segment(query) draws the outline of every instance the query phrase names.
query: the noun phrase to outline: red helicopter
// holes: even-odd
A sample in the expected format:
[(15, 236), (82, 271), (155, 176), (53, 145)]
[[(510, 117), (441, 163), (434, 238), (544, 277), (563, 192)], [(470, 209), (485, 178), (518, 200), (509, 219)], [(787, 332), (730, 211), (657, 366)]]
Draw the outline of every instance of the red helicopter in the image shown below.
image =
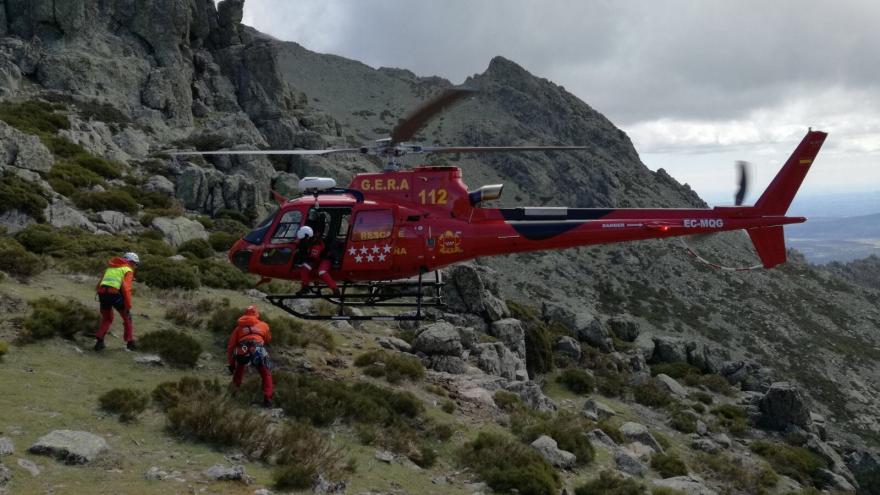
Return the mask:
[[(492, 147), (431, 147), (406, 143), (431, 117), (475, 91), (467, 88), (451, 88), (419, 108), (392, 130), (391, 137), (361, 148), (315, 150), (182, 152), (172, 154), (262, 154), (325, 155), (339, 153), (375, 154), (389, 159), (383, 173), (359, 173), (346, 188), (337, 188), (333, 179), (308, 177), (299, 182), (304, 195), (290, 201), (274, 193), (280, 208), (232, 246), (227, 256), (236, 268), (269, 278), (299, 280), (297, 231), (307, 224), (326, 246), (326, 257), (333, 261), (330, 276), (341, 284), (336, 294), (321, 286), (296, 294), (266, 296), (269, 301), (297, 317), (309, 319), (374, 320), (421, 320), (424, 306), (443, 306), (440, 268), (479, 257), (647, 239), (703, 234), (746, 229), (765, 268), (771, 268), (787, 260), (782, 225), (805, 222), (805, 217), (786, 217), (786, 212), (828, 134), (810, 130), (754, 206), (741, 206), (747, 182), (743, 167), (735, 205), (708, 209), (640, 209), (541, 207), (489, 208), (483, 202), (500, 198), (504, 185), (488, 185), (469, 191), (458, 167), (421, 166), (401, 171), (396, 158), (411, 153), (467, 153), (585, 149), (578, 146)], [(291, 304), (294, 300), (322, 298), (338, 305), (339, 314), (330, 316), (304, 314)], [(416, 308), (394, 316), (354, 314), (344, 311), (348, 306)], [(423, 279), (433, 271), (432, 281)]]

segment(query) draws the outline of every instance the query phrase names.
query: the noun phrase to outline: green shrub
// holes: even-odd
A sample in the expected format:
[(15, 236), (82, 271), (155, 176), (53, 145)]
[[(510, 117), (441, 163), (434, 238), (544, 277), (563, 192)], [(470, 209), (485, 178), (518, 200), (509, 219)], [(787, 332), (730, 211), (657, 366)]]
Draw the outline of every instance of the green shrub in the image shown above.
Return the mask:
[(11, 173), (5, 172), (0, 176), (0, 214), (12, 210), (18, 210), (40, 222), (45, 221), (44, 211), (48, 204), (46, 197), (46, 192), (37, 184), (23, 179)]
[(672, 447), (672, 443), (670, 439), (666, 435), (661, 432), (657, 430), (650, 430), (651, 435), (652, 435), (660, 446), (664, 449), (668, 449)]
[(240, 237), (240, 235), (224, 232), (220, 232), (212, 232), (209, 236), (208, 242), (213, 250), (223, 252), (227, 252)]
[(694, 411), (701, 414), (705, 413), (707, 409), (706, 408), (704, 404), (700, 402), (697, 402), (690, 405), (690, 408)]
[(448, 414), (453, 414), (456, 408), (456, 403), (453, 401), (448, 399), (441, 402), (441, 410), (447, 413)]
[(537, 310), (530, 308), (508, 299), (507, 304), (514, 318), (520, 319), (524, 324), (525, 329), (526, 365), (529, 376), (533, 377), (538, 374), (551, 372), (554, 368), (553, 355), (553, 343), (552, 336), (546, 324), (539, 319)]
[(723, 377), (717, 374), (708, 374), (704, 375), (700, 375), (694, 383), (690, 383), (692, 377), (685, 377), (685, 384), (692, 386), (701, 386), (711, 391), (727, 395), (731, 395), (733, 390), (729, 382)]
[(38, 254), (48, 254), (52, 255), (63, 254), (69, 254), (72, 246), (72, 240), (60, 231), (48, 225), (39, 224), (29, 226), (15, 234), (14, 237), (22, 246), (30, 252)]
[(521, 495), (555, 495), (560, 487), (559, 475), (542, 456), (531, 448), (503, 435), (484, 431), (479, 433), (477, 438), (464, 446), (460, 454), (461, 462), (479, 475), (493, 491), (509, 494), (515, 490)]
[(664, 487), (653, 487), (651, 490), (651, 495), (688, 495), (684, 492), (670, 488)]
[(693, 415), (689, 414), (682, 410), (678, 410), (673, 413), (671, 417), (670, 424), (674, 429), (683, 433), (695, 433), (697, 430), (697, 420)]
[(626, 443), (626, 439), (620, 430), (620, 425), (616, 419), (612, 418), (606, 418), (599, 421), (597, 425), (602, 431), (618, 444)]
[(713, 399), (712, 395), (702, 391), (697, 391), (690, 394), (689, 393), (689, 397), (698, 401), (704, 404), (708, 405), (713, 403)]
[(214, 250), (206, 240), (197, 238), (188, 240), (182, 243), (177, 249), (178, 254), (185, 255), (189, 254), (197, 258), (203, 259), (212, 257), (214, 254)]
[(21, 102), (0, 102), (0, 119), (21, 131), (32, 134), (54, 134), (60, 130), (69, 129), (70, 123), (67, 115), (57, 112), (63, 109), (63, 105), (55, 104), (39, 100), (29, 100)]
[(611, 367), (603, 367), (594, 370), (595, 379), (597, 388), (600, 393), (606, 396), (615, 397), (623, 395), (627, 388), (626, 383), (626, 375)]
[(4, 237), (0, 239), (0, 270), (15, 276), (27, 278), (39, 274), (45, 267), (43, 261), (37, 256), (29, 252), (19, 243), (13, 239)]
[(201, 315), (205, 314), (194, 306), (194, 305), (187, 301), (183, 301), (169, 306), (166, 310), (165, 319), (169, 320), (179, 326), (184, 326), (194, 328), (200, 327), (202, 322)]
[[(237, 325), (237, 321), (244, 313), (244, 308), (232, 307), (225, 306), (215, 309), (207, 323), (207, 328), (212, 332), (216, 334), (226, 335), (230, 335)], [(275, 326), (271, 324), (269, 328), (273, 330), (273, 338), (278, 339), (276, 332), (272, 327)]]
[(524, 410), (526, 406), (519, 395), (505, 390), (498, 390), (494, 393), (493, 397), (495, 404), (502, 410), (509, 412), (514, 412)]
[(19, 337), (24, 342), (32, 342), (38, 340), (50, 338), (58, 335), (71, 340), (77, 333), (88, 334), (92, 333), (97, 329), (99, 321), (97, 308), (93, 310), (88, 308), (81, 303), (72, 299), (61, 300), (57, 298), (42, 298), (28, 302), (33, 311), (23, 322)]
[(93, 172), (98, 175), (107, 179), (114, 179), (122, 177), (122, 165), (118, 163), (87, 153), (82, 153), (73, 158), (74, 162), (78, 165)]
[(137, 202), (143, 206), (145, 210), (155, 212), (160, 211), (165, 214), (158, 216), (166, 216), (175, 217), (183, 214), (183, 209), (174, 198), (157, 191), (147, 191), (141, 187), (131, 186), (122, 187), (124, 191), (129, 193)]
[(578, 394), (589, 394), (593, 392), (595, 385), (595, 381), (591, 375), (582, 369), (574, 368), (567, 368), (557, 377), (556, 381), (562, 384), (571, 391)]
[(191, 263), (174, 261), (164, 258), (152, 256), (145, 256), (137, 271), (136, 277), (140, 281), (151, 287), (163, 289), (179, 288), (189, 290), (197, 289), (200, 285), (197, 269)]
[(691, 375), (699, 376), (701, 374), (699, 369), (687, 363), (681, 362), (675, 362), (673, 363), (659, 363), (651, 365), (651, 375), (655, 376), (659, 374), (665, 374), (675, 379), (679, 380)]
[(234, 210), (228, 209), (220, 209), (215, 213), (214, 218), (217, 219), (222, 219), (231, 220), (245, 226), (245, 230), (247, 229), (246, 225), (247, 226), (252, 224), (253, 220), (254, 219), (245, 214)]
[(630, 478), (625, 478), (612, 471), (602, 471), (599, 477), (593, 480), (575, 488), (575, 495), (644, 495), (644, 489), (636, 482)]
[(8, 342), (1, 340), (0, 341), (0, 362), (2, 362), (3, 356), (8, 353), (9, 347), (9, 346)]
[(749, 447), (752, 451), (765, 458), (777, 473), (793, 478), (803, 484), (810, 483), (814, 474), (820, 469), (828, 468), (827, 462), (822, 458), (804, 448), (761, 440), (753, 442)]
[(556, 417), (538, 420), (527, 426), (523, 427), (519, 435), (525, 443), (530, 443), (543, 435), (553, 438), (557, 443), (560, 449), (573, 453), (577, 458), (577, 465), (585, 465), (592, 461), (595, 455), (594, 450), (587, 436), (583, 433), (589, 430), (590, 423), (582, 417), (573, 414), (561, 413)]
[(72, 199), (79, 208), (97, 211), (111, 210), (131, 214), (137, 213), (138, 208), (138, 204), (130, 194), (121, 190), (112, 189), (101, 192), (79, 192), (73, 195)]
[(269, 325), (273, 336), (273, 345), (303, 347), (317, 346), (331, 352), (335, 351), (336, 343), (332, 331), (322, 324), (306, 322), (289, 317), (274, 318), (264, 317), (262, 319)]
[(778, 483), (779, 477), (770, 466), (762, 462), (757, 465), (753, 463), (746, 464), (742, 458), (721, 453), (708, 454), (700, 453), (697, 458), (698, 469), (709, 476), (722, 482), (725, 486), (739, 490), (746, 493), (765, 494)]
[(650, 407), (660, 407), (665, 406), (671, 403), (672, 399), (670, 391), (660, 384), (653, 380), (650, 380), (633, 387), (634, 400), (641, 404)]
[(666, 452), (668, 453), (656, 453), (652, 455), (650, 464), (652, 469), (658, 472), (662, 478), (666, 478), (678, 476), (683, 476), (688, 474), (687, 466), (674, 454)]
[[(253, 277), (237, 269), (227, 262), (205, 259), (196, 261), (195, 263), (199, 273), (199, 279), (202, 285), (215, 288), (235, 290), (243, 289), (255, 286)], [(209, 247), (209, 251), (213, 254), (213, 250)]]
[(295, 465), (285, 465), (280, 467), (273, 471), (273, 481), (276, 489), (289, 490), (305, 490), (312, 487), (316, 474), (313, 469), (308, 466)]
[(184, 367), (195, 367), (202, 352), (202, 347), (200, 343), (185, 333), (172, 330), (158, 330), (144, 335), (137, 341), (142, 349), (149, 352), (157, 352), (163, 360), (175, 366)]
[(74, 163), (66, 162), (59, 162), (52, 167), (47, 175), (47, 180), (52, 187), (57, 193), (70, 197), (74, 196), (77, 191), (81, 189), (87, 189), (99, 185), (103, 187), (106, 186), (106, 182), (97, 174)]
[(720, 425), (726, 428), (733, 434), (737, 436), (741, 436), (747, 432), (749, 427), (747, 414), (743, 408), (732, 404), (724, 404), (713, 408), (711, 412), (716, 416)]
[(145, 410), (149, 402), (149, 396), (144, 392), (137, 390), (125, 388), (117, 388), (109, 391), (99, 397), (100, 408), (113, 414), (119, 414), (120, 421), (126, 422), (134, 420), (139, 414)]
[(211, 220), (211, 227), (205, 225), (206, 229), (210, 229), (219, 232), (224, 232), (229, 234), (233, 234), (240, 237), (250, 230), (248, 226), (251, 224), (247, 222), (243, 223), (234, 219), (224, 218), (219, 218)]
[(416, 381), (423, 379), (425, 374), (425, 370), (420, 360), (414, 357), (405, 355), (401, 353), (394, 353), (383, 350), (374, 350), (362, 354), (357, 357), (354, 362), (355, 366), (362, 367), (375, 367), (382, 373), (377, 376), (384, 376), (387, 381), (391, 383), (398, 383), (404, 379)]
[(169, 381), (160, 383), (152, 392), (151, 396), (154, 403), (160, 406), (163, 411), (176, 407), (180, 401), (190, 400), (194, 397), (199, 396), (211, 396), (215, 397), (221, 395), (226, 388), (216, 380), (202, 380), (192, 377), (184, 377), (177, 381)]
[(285, 373), (275, 373), (274, 379), (278, 393), (277, 405), (282, 408), (288, 416), (309, 421), (316, 426), (326, 426), (338, 420), (386, 425), (419, 417), (424, 409), (423, 404), (410, 392), (400, 392), (362, 382), (347, 383), (305, 375), (293, 375)]

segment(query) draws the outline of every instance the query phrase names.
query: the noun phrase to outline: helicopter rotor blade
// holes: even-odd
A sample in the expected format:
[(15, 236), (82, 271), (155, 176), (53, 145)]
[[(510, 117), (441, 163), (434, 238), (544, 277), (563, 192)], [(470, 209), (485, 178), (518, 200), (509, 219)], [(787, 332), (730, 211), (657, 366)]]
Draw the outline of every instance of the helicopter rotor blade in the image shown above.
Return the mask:
[(392, 145), (408, 141), (434, 116), (448, 107), (462, 99), (477, 93), (475, 89), (463, 87), (445, 89), (441, 94), (425, 103), (407, 116), (395, 126), (390, 135)]
[(738, 185), (738, 189), (735, 196), (735, 206), (741, 206), (747, 193), (749, 183), (748, 162), (742, 161), (737, 161), (736, 164), (738, 168), (739, 176)]
[(585, 150), (589, 148), (585, 146), (521, 146), (477, 147), (432, 147), (419, 147), (413, 152), (418, 153), (480, 153), (503, 152), (534, 151), (570, 151)]
[(350, 148), (346, 149), (301, 150), (228, 150), (206, 151), (167, 151), (164, 153), (174, 156), (185, 156), (200, 155), (204, 156), (211, 155), (324, 155), (346, 153), (364, 153), (367, 151), (363, 148)]

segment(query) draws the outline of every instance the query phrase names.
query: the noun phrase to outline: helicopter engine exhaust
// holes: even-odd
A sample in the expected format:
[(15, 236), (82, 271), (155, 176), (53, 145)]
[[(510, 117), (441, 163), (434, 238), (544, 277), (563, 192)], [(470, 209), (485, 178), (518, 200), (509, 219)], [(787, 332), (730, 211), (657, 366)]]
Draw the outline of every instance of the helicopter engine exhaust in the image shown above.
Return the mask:
[(500, 199), (504, 184), (494, 184), (492, 185), (485, 185), (474, 191), (468, 193), (471, 206), (476, 206), (484, 201)]

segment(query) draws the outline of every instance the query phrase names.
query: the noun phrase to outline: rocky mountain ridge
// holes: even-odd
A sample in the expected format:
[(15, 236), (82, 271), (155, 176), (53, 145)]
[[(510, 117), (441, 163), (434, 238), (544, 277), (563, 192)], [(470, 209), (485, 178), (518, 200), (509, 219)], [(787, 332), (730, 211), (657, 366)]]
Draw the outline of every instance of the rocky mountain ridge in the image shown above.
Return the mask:
[[(241, 25), (243, 1), (155, 0), (146, 2), (81, 0), (67, 2), (3, 0), (0, 6), (0, 91), (3, 101), (16, 104), (38, 99), (57, 104), (70, 123), (53, 133), (95, 156), (121, 163), (124, 174), (68, 192), (58, 189), (59, 143), (0, 117), (0, 171), (39, 185), (48, 195), (43, 217), (50, 225), (113, 234), (159, 231), (172, 246), (209, 235), (194, 215), (215, 215), (225, 210), (257, 217), (269, 210), (269, 187), (290, 195), (298, 176), (335, 175), (341, 182), (358, 171), (377, 171), (379, 163), (351, 158), (270, 160), (260, 157), (178, 161), (151, 156), (172, 146), (204, 150), (235, 146), (283, 148), (362, 144), (382, 135), (406, 109), (451, 83), (437, 77), (420, 78), (403, 69), (374, 69), (337, 56), (315, 54), (295, 44), (273, 40)], [(578, 364), (587, 359), (580, 346), (597, 352), (636, 386), (650, 376), (648, 363), (686, 363), (704, 373), (720, 376), (743, 391), (740, 398), (754, 424), (814, 436), (812, 450), (825, 452), (831, 473), (855, 483), (849, 460), (880, 439), (880, 370), (878, 292), (811, 266), (792, 252), (788, 264), (777, 270), (740, 273), (715, 272), (690, 260), (674, 242), (651, 241), (634, 244), (492, 258), (450, 271), (452, 313), (439, 315), (439, 323), (415, 329), (410, 348), (453, 389), (475, 404), (493, 408), (493, 391), (510, 390), (535, 410), (557, 409), (530, 374), (523, 314), (514, 319), (505, 299), (538, 306), (533, 321), (559, 325), (568, 333), (551, 344)], [(447, 158), (432, 162), (461, 165), (471, 186), (505, 181), (503, 204), (593, 207), (705, 206), (695, 193), (663, 172), (646, 169), (626, 135), (601, 115), (554, 83), (533, 76), (509, 60), (495, 58), (486, 71), (465, 82), (480, 89), (480, 96), (444, 114), (420, 133), (425, 143), (483, 145), (530, 144), (588, 144), (590, 149), (579, 155), (553, 154)], [(190, 215), (139, 208), (126, 212), (89, 208), (75, 200), (83, 193), (116, 191), (130, 186), (174, 198)], [(751, 247), (742, 235), (728, 234), (695, 244), (730, 265), (751, 264)], [(11, 233), (37, 221), (41, 215), (7, 207), (0, 217)], [(710, 450), (716, 439), (700, 434), (694, 441)], [(672, 379), (666, 386), (687, 396), (690, 392)], [(832, 477), (827, 486), (847, 487)], [(631, 437), (647, 439), (632, 427)], [(590, 408), (598, 419), (602, 406)]]

